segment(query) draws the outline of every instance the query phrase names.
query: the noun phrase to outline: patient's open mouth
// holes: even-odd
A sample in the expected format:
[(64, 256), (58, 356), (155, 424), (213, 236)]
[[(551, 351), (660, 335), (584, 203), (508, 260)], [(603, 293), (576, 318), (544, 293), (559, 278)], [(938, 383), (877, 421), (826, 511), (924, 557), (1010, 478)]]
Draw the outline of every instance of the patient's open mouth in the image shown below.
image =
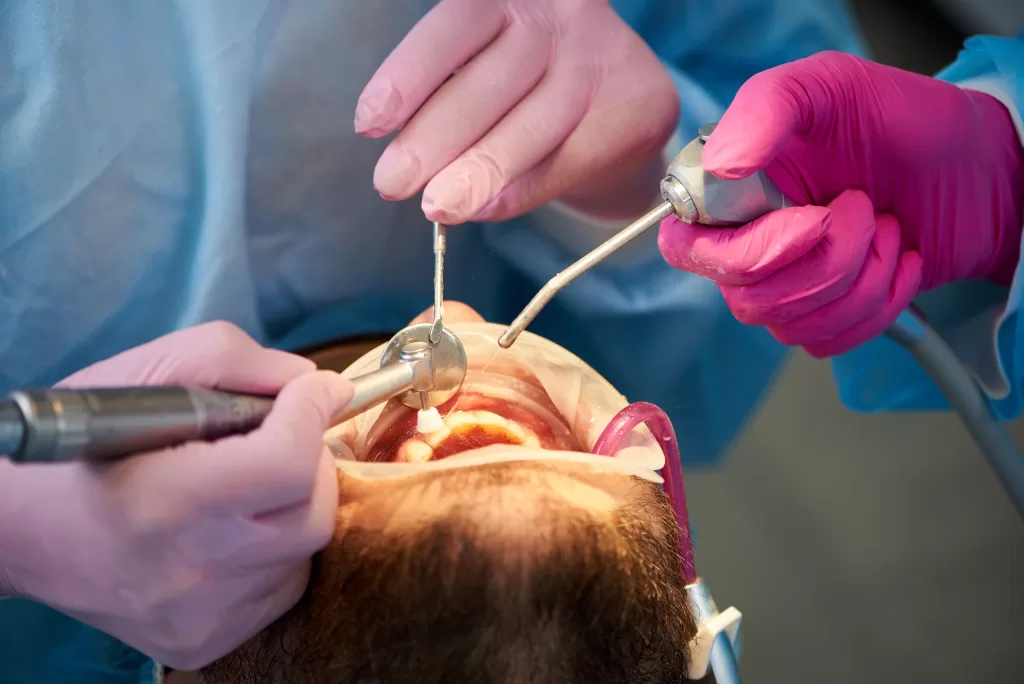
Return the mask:
[(417, 411), (397, 406), (384, 412), (371, 432), (378, 433), (363, 460), (382, 462), (422, 462), (447, 458), (469, 450), (497, 444), (515, 445), (553, 450), (581, 451), (581, 447), (568, 426), (539, 384), (508, 375), (475, 371), (469, 374), (462, 390), (451, 399), (437, 408), (445, 423), (441, 429), (425, 434), (417, 432)]

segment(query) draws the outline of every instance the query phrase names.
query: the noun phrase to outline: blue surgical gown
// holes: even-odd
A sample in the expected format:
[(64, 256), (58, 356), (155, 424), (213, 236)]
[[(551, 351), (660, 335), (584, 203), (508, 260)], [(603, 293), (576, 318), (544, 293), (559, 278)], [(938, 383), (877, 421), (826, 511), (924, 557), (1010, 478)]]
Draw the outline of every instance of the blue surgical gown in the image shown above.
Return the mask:
[[(1019, 266), (1008, 289), (985, 282), (967, 281), (945, 286), (920, 296), (914, 301), (925, 313), (929, 321), (973, 372), (990, 399), (990, 404), (1001, 419), (1010, 420), (1020, 417), (1024, 396), (1021, 385), (1024, 378), (1024, 327), (1019, 322), (1021, 301), (1024, 296), (1024, 277)], [(868, 412), (903, 410), (947, 410), (950, 406), (938, 388), (905, 350), (886, 338), (879, 338), (833, 360), (833, 368), (843, 403), (853, 410)], [(1024, 32), (1023, 28), (1016, 39), (981, 35), (970, 38), (954, 63), (938, 74), (939, 78), (969, 89), (986, 93), (1001, 101), (1009, 110), (1024, 145), (1024, 126), (1021, 115), (1024, 110)]]
[[(379, 64), (430, 6), (432, 0), (167, 0), (140, 2), (105, 0), (0, 0), (0, 390), (51, 383), (84, 366), (176, 329), (215, 319), (232, 320), (264, 344), (293, 349), (347, 336), (396, 330), (431, 303), (430, 234), (417, 202), (387, 203), (372, 190), (372, 170), (386, 143), (356, 137), (351, 123), (358, 94)], [(764, 390), (785, 351), (762, 330), (743, 327), (729, 315), (714, 284), (669, 268), (658, 256), (653, 231), (627, 258), (579, 278), (531, 328), (585, 357), (629, 397), (657, 402), (672, 414), (687, 460), (710, 460), (723, 450)], [(740, 84), (759, 70), (824, 49), (862, 52), (849, 15), (839, 0), (614, 0), (612, 4), (671, 68), (683, 103), (680, 138), (690, 139), (699, 125), (718, 117)], [(543, 282), (614, 229), (551, 207), (503, 226), (460, 227), (449, 234), (447, 295), (472, 305), (490, 320), (509, 321)], [(40, 606), (12, 599), (0, 602), (0, 682), (137, 682), (150, 677), (145, 657)]]

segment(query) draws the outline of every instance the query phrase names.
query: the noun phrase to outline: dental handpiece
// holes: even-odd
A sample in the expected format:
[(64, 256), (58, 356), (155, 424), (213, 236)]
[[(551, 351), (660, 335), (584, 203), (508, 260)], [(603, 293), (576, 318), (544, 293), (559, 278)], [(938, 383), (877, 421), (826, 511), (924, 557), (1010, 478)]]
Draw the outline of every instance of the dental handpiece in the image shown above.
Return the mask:
[(498, 345), (508, 349), (557, 293), (578, 277), (672, 214), (687, 223), (721, 227), (735, 227), (743, 225), (771, 211), (792, 205), (762, 170), (739, 180), (722, 180), (705, 171), (702, 165), (703, 147), (717, 125), (713, 123), (702, 127), (697, 137), (684, 147), (668, 167), (666, 176), (660, 186), (663, 202), (548, 281), (498, 339)]
[[(233, 435), (245, 434), (259, 427), (272, 409), (274, 398), (183, 386), (150, 386), (83, 389), (48, 389), (13, 391), (6, 401), (0, 401), (0, 455), (16, 463), (56, 463), (74, 461), (100, 463), (116, 461), (143, 452), (167, 448), (194, 441), (213, 441)], [(390, 342), (381, 361), (381, 368), (350, 380), (355, 388), (351, 401), (333, 420), (340, 423), (395, 397), (418, 408), (419, 392), (428, 392), (441, 403), (459, 389), (466, 372), (465, 354), (460, 342), (446, 331), (438, 346), (428, 344), (429, 325), (404, 328)]]

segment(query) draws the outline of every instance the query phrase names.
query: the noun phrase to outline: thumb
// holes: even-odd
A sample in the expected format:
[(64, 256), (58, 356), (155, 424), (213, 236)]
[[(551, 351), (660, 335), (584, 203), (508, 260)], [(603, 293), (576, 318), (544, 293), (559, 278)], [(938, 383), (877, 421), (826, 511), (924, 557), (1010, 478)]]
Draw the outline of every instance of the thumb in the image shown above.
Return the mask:
[(815, 120), (831, 121), (835, 98), (827, 85), (836, 79), (829, 72), (828, 63), (833, 59), (828, 52), (767, 70), (752, 77), (741, 87), (704, 147), (702, 163), (705, 169), (722, 180), (735, 180), (744, 178), (766, 167), (794, 134), (805, 133)]
[(143, 520), (177, 519), (187, 511), (228, 511), (248, 515), (283, 509), (308, 500), (313, 491), (323, 448), (323, 434), (333, 418), (352, 398), (353, 388), (350, 382), (331, 372), (318, 371), (302, 375), (286, 385), (275, 400), (272, 410), (259, 428), (245, 435), (228, 437), (212, 443), (198, 442), (140, 456), (118, 464), (120, 490), (134, 502), (132, 510), (144, 512)]

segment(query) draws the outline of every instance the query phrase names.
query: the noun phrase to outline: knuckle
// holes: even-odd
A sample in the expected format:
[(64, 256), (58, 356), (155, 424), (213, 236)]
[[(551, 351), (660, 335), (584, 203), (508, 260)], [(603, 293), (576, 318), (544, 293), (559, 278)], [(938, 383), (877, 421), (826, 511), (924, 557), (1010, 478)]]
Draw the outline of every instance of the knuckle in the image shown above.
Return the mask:
[(467, 163), (472, 167), (478, 170), (482, 178), (485, 178), (488, 189), (493, 193), (505, 187), (507, 183), (507, 165), (492, 149), (480, 146), (470, 151), (467, 156)]
[(810, 59), (827, 66), (843, 68), (858, 67), (864, 64), (865, 60), (851, 54), (835, 50), (825, 50), (815, 54)]
[(728, 286), (724, 286), (719, 289), (721, 289), (727, 305), (734, 317), (740, 322), (746, 325), (755, 325), (759, 322), (756, 313), (759, 309), (753, 304), (748, 296), (745, 296), (745, 288), (735, 288)]
[(203, 345), (209, 354), (217, 358), (233, 356), (238, 353), (239, 349), (254, 344), (251, 337), (235, 324), (220, 320), (204, 324), (197, 329), (201, 332)]

